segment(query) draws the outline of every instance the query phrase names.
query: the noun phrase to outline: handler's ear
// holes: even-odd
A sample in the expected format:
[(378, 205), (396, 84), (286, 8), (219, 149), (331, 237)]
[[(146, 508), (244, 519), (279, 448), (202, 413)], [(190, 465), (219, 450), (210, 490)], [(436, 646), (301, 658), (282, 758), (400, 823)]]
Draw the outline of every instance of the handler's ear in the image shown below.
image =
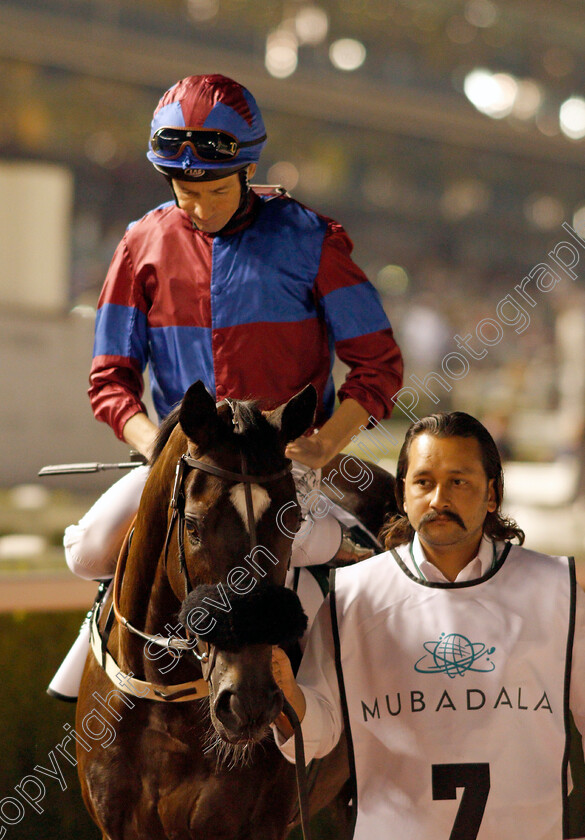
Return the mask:
[(218, 415), (216, 405), (214, 400), (205, 387), (202, 381), (198, 380), (188, 388), (183, 399), (179, 412), (179, 423), (184, 433), (200, 450), (206, 450), (217, 440), (224, 426)]
[(496, 511), (498, 506), (497, 500), (497, 496), (496, 491), (494, 486), (495, 482), (495, 479), (490, 479), (488, 483), (487, 504), (487, 509), (490, 514)]
[(273, 426), (280, 430), (282, 439), (285, 444), (299, 437), (313, 424), (317, 405), (317, 392), (313, 385), (309, 384), (300, 392), (294, 396), (285, 404), (278, 408), (269, 415), (268, 420)]

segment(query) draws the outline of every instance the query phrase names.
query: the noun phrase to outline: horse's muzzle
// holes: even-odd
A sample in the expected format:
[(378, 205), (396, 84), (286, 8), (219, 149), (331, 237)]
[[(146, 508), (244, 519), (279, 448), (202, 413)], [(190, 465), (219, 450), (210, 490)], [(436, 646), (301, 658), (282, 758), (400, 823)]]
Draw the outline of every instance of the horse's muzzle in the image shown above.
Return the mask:
[(259, 581), (251, 592), (244, 594), (233, 593), (222, 585), (200, 585), (187, 596), (181, 608), (179, 619), (189, 635), (207, 643), (209, 656), (204, 667), (204, 675), (210, 685), (210, 697), (212, 722), (221, 738), (233, 744), (260, 741), (266, 736), (269, 726), (282, 710), (283, 696), (272, 675), (270, 646), (293, 644), (307, 628), (307, 619), (296, 593), (286, 587)]
[(247, 687), (229, 679), (230, 669), (228, 665), (226, 685), (221, 687), (224, 680), (220, 679), (220, 688), (214, 701), (212, 711), (216, 728), (220, 733), (222, 738), (232, 743), (253, 742), (261, 741), (268, 733), (270, 724), (278, 717), (283, 707), (283, 695), (272, 679), (253, 679)]

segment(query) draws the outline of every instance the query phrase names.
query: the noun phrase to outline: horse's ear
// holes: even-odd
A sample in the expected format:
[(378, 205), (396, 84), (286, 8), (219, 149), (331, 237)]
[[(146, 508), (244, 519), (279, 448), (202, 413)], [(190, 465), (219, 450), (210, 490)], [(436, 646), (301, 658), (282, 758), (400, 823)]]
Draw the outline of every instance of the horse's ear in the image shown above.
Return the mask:
[(207, 449), (217, 437), (221, 425), (219, 420), (215, 401), (205, 387), (202, 381), (198, 380), (190, 386), (184, 396), (179, 412), (179, 423), (185, 435), (201, 449)]
[(313, 424), (317, 405), (317, 392), (313, 385), (309, 384), (300, 392), (294, 396), (286, 403), (271, 413), (268, 419), (271, 424), (280, 430), (283, 440), (287, 443), (299, 437)]

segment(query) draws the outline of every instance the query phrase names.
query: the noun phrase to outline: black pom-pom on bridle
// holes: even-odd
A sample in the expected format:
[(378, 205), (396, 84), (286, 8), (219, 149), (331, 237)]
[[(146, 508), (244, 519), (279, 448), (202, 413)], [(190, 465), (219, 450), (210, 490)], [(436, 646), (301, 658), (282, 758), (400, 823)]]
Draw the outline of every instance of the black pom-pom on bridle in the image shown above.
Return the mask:
[(217, 585), (200, 585), (187, 595), (180, 610), (179, 619), (189, 635), (195, 635), (222, 651), (236, 652), (249, 645), (262, 644), (285, 646), (293, 643), (303, 635), (307, 627), (308, 619), (295, 592), (282, 586), (271, 583), (258, 582), (252, 591), (245, 594), (234, 593), (226, 586), (221, 593)]

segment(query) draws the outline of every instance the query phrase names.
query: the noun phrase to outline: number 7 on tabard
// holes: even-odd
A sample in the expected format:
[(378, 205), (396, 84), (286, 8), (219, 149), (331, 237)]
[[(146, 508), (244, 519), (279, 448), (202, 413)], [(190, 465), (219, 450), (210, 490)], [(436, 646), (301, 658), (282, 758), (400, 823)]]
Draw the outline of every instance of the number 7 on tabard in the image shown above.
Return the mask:
[(460, 804), (450, 836), (448, 840), (475, 840), (479, 831), (485, 808), (490, 788), (490, 781), (489, 764), (485, 763), (450, 764), (432, 765), (432, 791), (434, 800), (457, 799), (457, 788), (464, 788)]

